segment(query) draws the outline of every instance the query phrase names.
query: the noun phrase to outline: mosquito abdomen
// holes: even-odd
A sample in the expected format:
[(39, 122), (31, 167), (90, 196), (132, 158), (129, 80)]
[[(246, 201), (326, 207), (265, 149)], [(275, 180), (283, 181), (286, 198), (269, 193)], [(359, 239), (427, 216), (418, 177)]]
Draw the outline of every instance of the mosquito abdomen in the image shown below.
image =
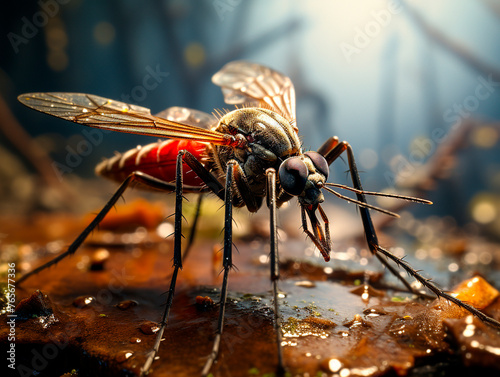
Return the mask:
[[(103, 161), (96, 166), (95, 171), (97, 175), (103, 176), (118, 182), (121, 182), (133, 172), (139, 171), (164, 181), (169, 182), (175, 182), (175, 170), (176, 156), (180, 150), (187, 150), (197, 158), (202, 163), (207, 161), (206, 148), (206, 144), (192, 141), (167, 139), (169, 140), (160, 141), (143, 146), (139, 146), (124, 153), (117, 153), (115, 156)], [(202, 187), (204, 182), (186, 165), (184, 164), (183, 185)]]

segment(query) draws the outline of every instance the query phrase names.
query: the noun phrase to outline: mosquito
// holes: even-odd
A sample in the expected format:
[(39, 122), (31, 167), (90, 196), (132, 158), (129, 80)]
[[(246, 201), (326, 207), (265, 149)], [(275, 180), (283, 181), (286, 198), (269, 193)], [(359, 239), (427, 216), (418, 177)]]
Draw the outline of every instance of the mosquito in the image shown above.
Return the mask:
[[(182, 265), (182, 202), (184, 193), (213, 193), (224, 202), (223, 280), (220, 294), (218, 323), (211, 352), (201, 372), (202, 377), (208, 375), (219, 354), (224, 322), (229, 272), (232, 268), (232, 207), (245, 207), (251, 212), (255, 212), (266, 202), (270, 215), (270, 274), (274, 307), (274, 324), (277, 348), (277, 370), (281, 375), (285, 369), (283, 360), (281, 322), (278, 294), (279, 267), (277, 229), (277, 209), (296, 196), (300, 205), (303, 230), (319, 250), (325, 261), (330, 261), (331, 243), (328, 218), (321, 205), (324, 201), (323, 189), (358, 206), (368, 247), (372, 254), (412, 292), (419, 294), (398, 272), (396, 267), (401, 268), (437, 296), (453, 302), (496, 328), (500, 328), (499, 322), (442, 290), (403, 260), (379, 245), (369, 210), (376, 210), (394, 216), (393, 212), (368, 204), (366, 195), (376, 195), (430, 204), (428, 200), (406, 196), (367, 191), (363, 190), (351, 145), (332, 136), (316, 151), (303, 151), (296, 124), (295, 91), (290, 78), (268, 67), (243, 61), (234, 61), (227, 64), (211, 78), (213, 83), (221, 87), (225, 102), (230, 105), (237, 105), (235, 110), (224, 112), (216, 111), (216, 117), (200, 111), (181, 107), (172, 107), (152, 116), (149, 109), (93, 95), (78, 93), (32, 93), (20, 95), (17, 99), (27, 106), (44, 113), (90, 127), (121, 132), (154, 136), (168, 139), (130, 150), (104, 161), (96, 167), (96, 173), (122, 183), (95, 218), (65, 252), (21, 277), (19, 283), (74, 253), (132, 183), (138, 182), (150, 188), (175, 193), (174, 240), (173, 270), (164, 311), (153, 347), (147, 354), (141, 373), (147, 374), (157, 354), (173, 302), (177, 277)], [(328, 182), (329, 165), (346, 153), (353, 187)], [(355, 193), (356, 199), (340, 194), (335, 188), (349, 190)], [(193, 242), (191, 236), (186, 248)]]

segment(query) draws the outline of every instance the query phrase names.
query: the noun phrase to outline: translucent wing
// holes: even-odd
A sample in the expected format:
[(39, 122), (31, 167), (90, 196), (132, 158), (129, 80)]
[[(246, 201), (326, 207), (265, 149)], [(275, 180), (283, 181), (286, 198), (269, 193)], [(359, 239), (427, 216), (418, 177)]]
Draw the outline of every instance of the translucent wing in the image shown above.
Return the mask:
[(154, 115), (157, 117), (193, 126), (202, 128), (209, 129), (216, 125), (217, 121), (216, 117), (210, 114), (198, 110), (182, 107), (170, 107)]
[(221, 87), (223, 92), (226, 104), (239, 104), (248, 103), (258, 106), (265, 104), (270, 107), (290, 121), (294, 121), (296, 116), (295, 103), (295, 92), (292, 81), (286, 76), (267, 67), (258, 64), (241, 61), (234, 61), (227, 64), (211, 78), (213, 83)]
[(25, 105), (41, 112), (60, 118), (91, 127), (129, 133), (148, 135), (165, 138), (182, 139), (226, 145), (234, 145), (234, 139), (229, 135), (183, 123), (173, 120), (169, 120), (151, 115), (150, 110), (146, 108), (100, 97), (93, 95), (78, 93), (29, 93), (18, 96), (18, 100)]

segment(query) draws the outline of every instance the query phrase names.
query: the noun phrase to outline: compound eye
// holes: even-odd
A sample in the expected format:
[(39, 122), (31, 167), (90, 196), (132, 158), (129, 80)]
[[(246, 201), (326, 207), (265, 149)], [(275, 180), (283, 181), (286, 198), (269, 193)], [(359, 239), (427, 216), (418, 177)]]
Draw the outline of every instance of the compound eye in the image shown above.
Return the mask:
[(283, 162), (280, 167), (278, 172), (281, 186), (288, 194), (296, 196), (300, 195), (303, 191), (306, 185), (307, 180), (309, 172), (307, 167), (303, 161), (298, 157), (290, 157)]
[(317, 152), (313, 151), (310, 151), (303, 154), (310, 158), (315, 167), (318, 172), (324, 176), (325, 176), (325, 179), (328, 179), (329, 171), (329, 166), (326, 160), (322, 155)]

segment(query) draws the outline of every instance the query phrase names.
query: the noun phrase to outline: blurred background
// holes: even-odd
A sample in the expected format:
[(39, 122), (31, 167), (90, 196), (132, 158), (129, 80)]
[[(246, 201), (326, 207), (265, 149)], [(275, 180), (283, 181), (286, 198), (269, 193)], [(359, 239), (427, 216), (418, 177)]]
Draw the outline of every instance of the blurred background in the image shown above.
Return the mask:
[[(211, 75), (230, 60), (243, 59), (267, 65), (291, 77), (297, 91), (297, 120), (305, 148), (317, 149), (328, 136), (335, 135), (351, 143), (355, 151), (365, 189), (408, 191), (433, 200), (435, 205), (416, 208), (415, 216), (451, 216), (458, 224), (475, 223), (497, 238), (500, 233), (500, 150), (499, 146), (500, 98), (500, 4), (494, 0), (468, 1), (316, 1), (165, 0), (145, 2), (131, 1), (43, 0), (10, 3), (1, 14), (0, 71), (0, 208), (4, 214), (58, 209), (67, 205), (59, 191), (65, 186), (81, 187), (79, 195), (90, 206), (97, 190), (93, 184), (93, 168), (102, 158), (154, 140), (136, 135), (108, 133), (100, 140), (89, 138), (83, 127), (35, 112), (22, 106), (15, 98), (21, 93), (39, 91), (61, 91), (90, 93), (147, 107), (155, 113), (174, 105), (194, 108), (208, 112), (225, 107), (220, 89), (210, 82)], [(348, 185), (347, 164), (338, 160), (331, 180)]]
[[(21, 93), (58, 91), (89, 93), (150, 108), (153, 114), (175, 105), (209, 112), (226, 108), (220, 88), (211, 83), (211, 76), (230, 60), (245, 60), (264, 64), (289, 76), (295, 85), (297, 101), (297, 123), (305, 149), (316, 149), (333, 134), (352, 144), (365, 190), (388, 191), (431, 199), (435, 205), (402, 206), (407, 203), (370, 198), (371, 203), (399, 212), (402, 218), (395, 222), (372, 211), (381, 243), (410, 264), (447, 289), (478, 272), (499, 288), (500, 274), (500, 6), (499, 0), (308, 0), (149, 0), (27, 0), (4, 2), (0, 15), (0, 277), (7, 273), (7, 263), (15, 262), (18, 274), (35, 268), (40, 260), (62, 252), (93, 218), (89, 213), (100, 210), (119, 185), (94, 176), (94, 167), (104, 158), (157, 140), (150, 137), (119, 133), (93, 133), (91, 129), (36, 112), (21, 105), (16, 99)], [(92, 245), (127, 252), (139, 276), (160, 281), (170, 260), (171, 244), (163, 239), (173, 233), (171, 196), (130, 190), (124, 196), (131, 208), (109, 212), (116, 217), (95, 231), (77, 260), (96, 260), (101, 267), (108, 257), (95, 254)], [(325, 210), (330, 218), (333, 246), (332, 261), (327, 265), (303, 232), (296, 202), (279, 212), (281, 260), (307, 260), (326, 268), (314, 271), (319, 280), (328, 279), (334, 268), (357, 272), (367, 281), (371, 271), (384, 272), (384, 267), (368, 253), (362, 226), (355, 206), (326, 193)], [(186, 269), (182, 278), (198, 286), (212, 280), (205, 276), (213, 270), (214, 279), (220, 272), (220, 248), (223, 212), (220, 201), (204, 206), (197, 239), (211, 239), (198, 247), (200, 257), (190, 256), (201, 268)], [(235, 211), (235, 240), (248, 266), (255, 267), (268, 278), (269, 228), (267, 207), (251, 216), (245, 210)], [(345, 157), (334, 162), (329, 181), (352, 186)], [(58, 276), (70, 276), (72, 270), (50, 269), (47, 285), (60, 298)], [(302, 293), (308, 301), (332, 294), (329, 286), (319, 284), (315, 291)], [(184, 206), (187, 224), (192, 224), (195, 199)], [(146, 196), (149, 201), (134, 201), (129, 198)], [(158, 294), (148, 284), (146, 295)], [(244, 285), (257, 289), (253, 278)]]

